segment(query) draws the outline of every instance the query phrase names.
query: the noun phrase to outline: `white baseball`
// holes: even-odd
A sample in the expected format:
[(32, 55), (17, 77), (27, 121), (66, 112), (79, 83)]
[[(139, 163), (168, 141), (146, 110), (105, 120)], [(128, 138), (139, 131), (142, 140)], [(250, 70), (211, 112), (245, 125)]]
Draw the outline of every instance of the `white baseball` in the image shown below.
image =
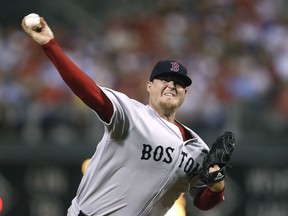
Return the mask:
[(35, 13), (32, 13), (30, 14), (25, 17), (25, 25), (30, 28), (32, 28), (40, 25), (40, 17), (39, 15)]

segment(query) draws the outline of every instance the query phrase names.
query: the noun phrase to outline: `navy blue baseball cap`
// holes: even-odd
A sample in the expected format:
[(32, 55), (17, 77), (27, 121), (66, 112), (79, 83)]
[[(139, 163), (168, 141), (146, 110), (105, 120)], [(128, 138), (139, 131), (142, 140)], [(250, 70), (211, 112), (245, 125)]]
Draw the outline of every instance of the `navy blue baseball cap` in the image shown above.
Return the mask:
[(157, 62), (152, 71), (150, 77), (150, 81), (160, 76), (176, 76), (180, 78), (180, 79), (184, 81), (185, 86), (189, 86), (192, 84), (192, 80), (187, 76), (187, 69), (180, 63), (176, 61), (172, 60), (163, 60)]

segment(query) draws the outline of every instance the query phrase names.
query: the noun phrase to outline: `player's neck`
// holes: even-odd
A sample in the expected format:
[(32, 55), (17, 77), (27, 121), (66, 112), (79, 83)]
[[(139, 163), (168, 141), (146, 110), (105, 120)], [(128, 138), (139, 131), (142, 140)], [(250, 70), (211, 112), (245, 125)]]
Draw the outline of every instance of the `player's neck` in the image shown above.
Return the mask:
[(161, 115), (159, 114), (161, 117), (169, 122), (173, 123), (174, 125), (175, 121), (175, 115)]
[(175, 121), (176, 112), (174, 111), (169, 110), (165, 109), (161, 109), (160, 107), (156, 107), (150, 104), (150, 105), (159, 116), (167, 121), (173, 123), (174, 125)]

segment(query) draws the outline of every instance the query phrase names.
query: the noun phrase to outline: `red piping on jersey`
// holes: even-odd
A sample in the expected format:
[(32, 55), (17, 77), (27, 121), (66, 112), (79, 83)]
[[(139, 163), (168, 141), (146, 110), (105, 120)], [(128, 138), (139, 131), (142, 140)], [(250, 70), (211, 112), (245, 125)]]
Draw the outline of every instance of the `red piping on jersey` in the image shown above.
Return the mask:
[[(211, 191), (207, 186), (199, 191), (195, 199), (194, 200), (194, 205), (200, 209), (203, 210), (208, 210), (212, 208), (223, 201), (224, 199), (224, 188), (219, 192), (215, 192)], [(179, 129), (182, 135), (183, 140), (185, 141), (192, 138), (192, 136), (179, 122), (175, 121), (175, 125), (178, 126)]]
[(176, 121), (174, 121), (174, 123), (179, 129), (182, 135), (183, 142), (184, 141), (185, 141), (189, 139), (192, 139), (192, 135), (179, 123)]

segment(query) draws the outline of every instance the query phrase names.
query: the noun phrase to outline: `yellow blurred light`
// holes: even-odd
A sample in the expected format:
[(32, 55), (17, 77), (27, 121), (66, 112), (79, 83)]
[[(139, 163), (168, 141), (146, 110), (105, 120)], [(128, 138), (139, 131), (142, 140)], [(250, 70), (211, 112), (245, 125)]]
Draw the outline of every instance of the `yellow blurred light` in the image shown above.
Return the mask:
[(186, 214), (185, 205), (186, 207), (186, 201), (183, 193), (175, 202), (174, 204), (171, 208), (165, 215), (166, 216), (185, 216)]
[(84, 174), (90, 161), (90, 159), (87, 159), (83, 161), (81, 168), (82, 173)]

